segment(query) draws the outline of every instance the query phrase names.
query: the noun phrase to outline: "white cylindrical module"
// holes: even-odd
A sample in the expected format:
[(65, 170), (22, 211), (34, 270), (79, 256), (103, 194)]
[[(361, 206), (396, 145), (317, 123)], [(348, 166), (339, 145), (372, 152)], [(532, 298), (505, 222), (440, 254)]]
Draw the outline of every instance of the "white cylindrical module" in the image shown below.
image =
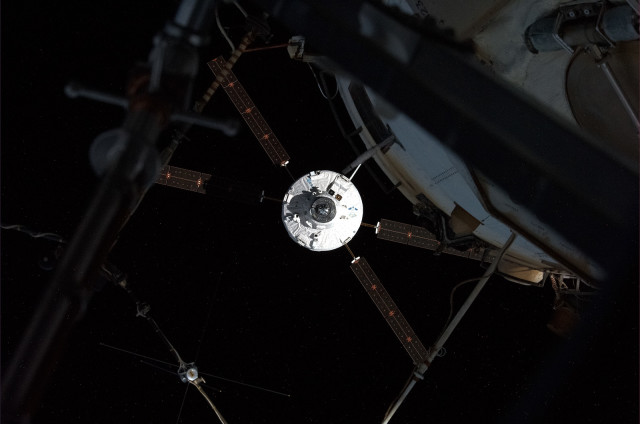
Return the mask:
[(333, 171), (313, 171), (294, 182), (283, 199), (282, 219), (286, 229), (291, 238), (305, 248), (315, 251), (324, 251), (336, 249), (353, 238), (361, 224), (363, 211), (361, 198), (357, 189), (347, 177)]

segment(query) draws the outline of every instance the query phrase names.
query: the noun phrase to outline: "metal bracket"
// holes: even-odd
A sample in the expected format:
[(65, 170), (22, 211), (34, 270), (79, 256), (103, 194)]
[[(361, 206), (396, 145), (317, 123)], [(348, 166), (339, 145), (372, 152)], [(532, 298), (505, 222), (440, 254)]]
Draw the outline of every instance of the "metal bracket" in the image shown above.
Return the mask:
[(607, 9), (606, 7), (606, 3), (602, 3), (600, 8), (596, 22), (595, 29), (598, 34), (608, 43), (610, 47), (615, 47), (615, 42), (608, 37), (602, 27), (602, 21), (605, 13)]
[(566, 20), (564, 14), (562, 10), (560, 10), (557, 15), (553, 31), (553, 37), (563, 49), (572, 54), (574, 53), (574, 49), (569, 46), (562, 38), (559, 34), (560, 29), (562, 25)]
[(560, 31), (564, 23), (569, 21), (573, 21), (584, 18), (589, 18), (594, 15), (597, 10), (598, 14), (596, 28), (597, 33), (602, 36), (605, 41), (613, 47), (614, 43), (604, 33), (600, 28), (600, 24), (602, 20), (605, 10), (604, 4), (601, 1), (596, 3), (573, 4), (559, 9), (556, 18), (552, 35), (558, 44), (565, 50), (571, 54), (575, 52), (573, 48), (567, 44), (560, 34)]

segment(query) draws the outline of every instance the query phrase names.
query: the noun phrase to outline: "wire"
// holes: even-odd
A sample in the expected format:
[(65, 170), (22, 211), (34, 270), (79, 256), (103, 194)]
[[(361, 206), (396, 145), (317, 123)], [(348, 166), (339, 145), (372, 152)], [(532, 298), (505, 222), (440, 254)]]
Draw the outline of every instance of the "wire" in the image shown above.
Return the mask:
[(215, 19), (219, 30), (231, 48), (231, 54), (233, 54), (236, 50), (235, 46), (232, 41), (227, 34), (221, 23), (219, 16), (218, 8), (216, 4), (215, 11)]
[[(342, 136), (347, 142), (356, 155), (360, 155), (360, 151), (352, 138), (352, 135), (357, 135), (362, 129), (362, 127), (357, 128), (351, 133), (347, 133), (341, 120), (333, 98), (328, 100), (329, 108), (336, 124)], [(388, 187), (388, 183), (384, 183), (365, 161), (364, 166), (370, 176), (385, 194), (389, 194), (401, 184), (401, 182), (397, 182), (390, 190)]]
[(26, 226), (20, 225), (14, 225), (0, 224), (0, 228), (9, 230), (13, 230), (17, 231), (22, 232), (34, 238), (42, 238), (60, 243), (66, 243), (66, 240), (58, 234), (47, 232), (40, 232), (32, 230)]
[(449, 300), (450, 304), (450, 309), (448, 317), (442, 329), (438, 338), (443, 334), (451, 320), (453, 315), (453, 297), (455, 293), (456, 290), (463, 285), (468, 283), (477, 281), (481, 279), (483, 277), (475, 277), (477, 278), (473, 278), (466, 280), (465, 280), (455, 285), (452, 290), (450, 294)]
[(199, 374), (218, 379), (237, 384), (268, 392), (272, 393), (286, 397), (291, 397), (291, 395), (281, 392), (275, 390), (269, 389), (263, 387), (245, 383), (239, 381), (226, 378), (211, 374), (202, 372), (199, 372)]
[(313, 75), (316, 82), (318, 88), (323, 98), (327, 100), (334, 100), (338, 93), (338, 87), (336, 86), (335, 92), (329, 97), (326, 92), (328, 89), (326, 82), (323, 76), (324, 72), (320, 70), (320, 81), (317, 75), (311, 64), (307, 62), (307, 64)]
[[(328, 73), (326, 72), (321, 70), (320, 73), (320, 78), (322, 83), (325, 90), (328, 91), (328, 86), (324, 76)], [(339, 91), (337, 82), (336, 80), (336, 85), (335, 92), (331, 96), (327, 98), (325, 95), (326, 100), (331, 100), (335, 99)]]
[(177, 361), (180, 366), (186, 365), (186, 364), (181, 357), (178, 352), (153, 318), (147, 315), (148, 309), (143, 313), (138, 315), (146, 319), (149, 324), (153, 327), (156, 334), (162, 339), (166, 346), (169, 350), (171, 354), (173, 354)]
[(233, 0), (233, 3), (243, 15), (246, 19), (248, 17), (248, 13), (245, 10), (237, 1), (238, 0)]
[(187, 384), (183, 397), (183, 398), (179, 411), (177, 418), (176, 423), (177, 424), (179, 423), (182, 411), (185, 403), (188, 390), (190, 386), (191, 385)]
[(162, 371), (173, 375), (175, 378), (176, 372), (166, 369), (160, 366), (144, 360), (140, 360), (140, 363), (147, 365)]
[(120, 348), (113, 346), (100, 342), (99, 345), (106, 347), (125, 353), (144, 358), (150, 360), (165, 364), (171, 366), (176, 366), (176, 364), (171, 363), (151, 357), (140, 354)]
[[(222, 25), (219, 15), (218, 7), (217, 4), (214, 10), (216, 23), (219, 30), (229, 45), (231, 49), (231, 54), (235, 53), (236, 48), (233, 42), (228, 35), (226, 31)], [(245, 9), (235, 0), (232, 2), (240, 12), (246, 19), (249, 16)]]

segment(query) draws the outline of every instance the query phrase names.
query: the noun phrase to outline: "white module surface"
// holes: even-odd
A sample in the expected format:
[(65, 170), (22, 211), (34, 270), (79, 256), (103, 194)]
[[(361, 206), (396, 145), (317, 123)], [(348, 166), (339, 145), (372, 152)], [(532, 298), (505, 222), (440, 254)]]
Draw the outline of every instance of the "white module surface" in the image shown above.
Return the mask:
[(310, 172), (292, 184), (283, 200), (282, 219), (286, 229), (291, 238), (305, 248), (315, 251), (324, 251), (336, 249), (353, 238), (360, 226), (363, 212), (362, 201), (358, 191), (351, 181), (346, 177), (333, 171), (324, 170)]

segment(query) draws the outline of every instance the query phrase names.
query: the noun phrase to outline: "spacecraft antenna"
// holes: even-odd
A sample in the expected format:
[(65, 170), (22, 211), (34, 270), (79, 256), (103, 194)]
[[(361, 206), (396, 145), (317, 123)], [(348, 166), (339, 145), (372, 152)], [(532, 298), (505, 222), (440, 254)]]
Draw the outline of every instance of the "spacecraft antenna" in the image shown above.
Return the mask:
[[(174, 357), (177, 363), (178, 368), (176, 372), (181, 382), (194, 386), (205, 399), (216, 415), (222, 424), (229, 424), (203, 388), (206, 382), (203, 376), (207, 376), (283, 396), (290, 397), (289, 394), (266, 388), (206, 373), (200, 372), (194, 361), (189, 363), (183, 360), (177, 350), (162, 330), (155, 320), (150, 314), (151, 307), (148, 303), (140, 301), (131, 288), (125, 275), (114, 266), (109, 263), (102, 266), (101, 271), (102, 275), (110, 281), (125, 290), (129, 296), (136, 304), (136, 316), (143, 318), (148, 322), (158, 336)], [(115, 350), (166, 365), (173, 366), (177, 365), (154, 358), (109, 345), (101, 342), (100, 345)], [(146, 364), (164, 371), (169, 371), (157, 365), (144, 361), (140, 361)], [(202, 329), (202, 337), (206, 329), (208, 317)], [(186, 398), (186, 390), (180, 410), (180, 414)], [(220, 273), (219, 284), (222, 277), (222, 273)]]

